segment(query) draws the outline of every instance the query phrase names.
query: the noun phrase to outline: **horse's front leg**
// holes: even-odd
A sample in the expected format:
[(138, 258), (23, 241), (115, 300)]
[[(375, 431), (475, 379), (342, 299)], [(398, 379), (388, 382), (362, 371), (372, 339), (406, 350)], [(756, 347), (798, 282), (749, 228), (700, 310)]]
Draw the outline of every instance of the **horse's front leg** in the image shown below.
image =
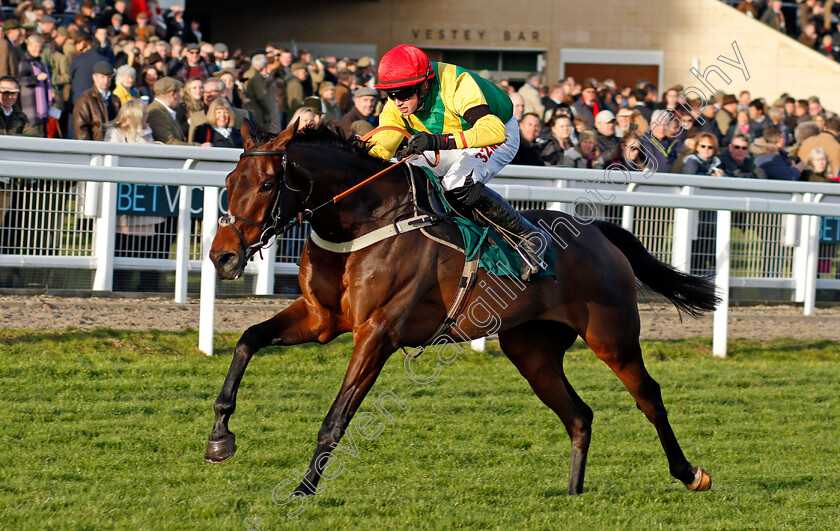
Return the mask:
[(337, 397), (333, 403), (319, 431), (315, 453), (301, 483), (296, 492), (313, 495), (324, 469), (328, 465), (330, 454), (344, 434), (353, 416), (376, 380), (387, 359), (396, 347), (392, 343), (382, 327), (375, 324), (367, 323), (354, 333), (355, 348), (343, 382)]
[(230, 367), (221, 390), (214, 404), (215, 422), (207, 444), (205, 458), (208, 462), (217, 463), (225, 461), (234, 455), (236, 448), (234, 435), (228, 428), (228, 422), (236, 407), (236, 396), (244, 372), (253, 354), (265, 346), (274, 345), (292, 345), (321, 340), (329, 340), (338, 335), (339, 331), (331, 331), (322, 317), (311, 311), (311, 305), (301, 298), (270, 319), (251, 327), (244, 332), (237, 344)]

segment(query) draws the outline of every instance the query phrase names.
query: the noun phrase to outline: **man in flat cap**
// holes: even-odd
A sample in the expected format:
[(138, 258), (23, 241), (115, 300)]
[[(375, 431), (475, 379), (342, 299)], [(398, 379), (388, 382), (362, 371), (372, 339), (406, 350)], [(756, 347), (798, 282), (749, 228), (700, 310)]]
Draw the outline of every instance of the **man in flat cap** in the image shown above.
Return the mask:
[(209, 142), (202, 144), (191, 142), (187, 142), (185, 134), (175, 117), (176, 113), (175, 108), (181, 102), (183, 83), (171, 77), (163, 77), (155, 82), (154, 86), (155, 100), (147, 106), (147, 122), (152, 131), (155, 140), (169, 145), (202, 145), (206, 147), (212, 146)]
[(92, 75), (93, 87), (86, 91), (77, 99), (73, 109), (73, 116), (74, 138), (81, 140), (104, 140), (104, 124), (109, 121), (115, 119), (121, 105), (118, 97), (111, 92), (111, 84), (114, 72), (113, 66), (108, 61), (99, 61), (94, 65)]
[(379, 95), (378, 90), (370, 87), (359, 87), (353, 93), (353, 101), (354, 107), (346, 114), (341, 119), (339, 123), (342, 130), (347, 136), (351, 135), (353, 128), (353, 123), (360, 120), (368, 122), (375, 128), (379, 122), (373, 115)]
[(4, 22), (0, 31), (0, 75), (9, 75), (16, 76), (18, 71), (18, 67), (20, 60), (23, 56), (23, 51), (20, 49), (18, 41), (20, 40), (21, 28), (19, 21), (15, 18), (10, 18)]
[(290, 67), (290, 74), (285, 78), (286, 88), (286, 93), (287, 113), (290, 117), (302, 104), (306, 93), (304, 85), (308, 80), (308, 72), (305, 65), (299, 62), (295, 62)]

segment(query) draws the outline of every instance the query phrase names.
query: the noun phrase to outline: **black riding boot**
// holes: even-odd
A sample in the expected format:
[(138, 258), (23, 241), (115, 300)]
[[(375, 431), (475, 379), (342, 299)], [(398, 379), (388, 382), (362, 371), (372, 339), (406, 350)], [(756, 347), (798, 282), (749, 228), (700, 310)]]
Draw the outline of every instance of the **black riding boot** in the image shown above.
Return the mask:
[(522, 280), (526, 280), (533, 274), (546, 267), (543, 257), (551, 242), (545, 232), (535, 226), (522, 216), (500, 195), (489, 188), (482, 186), (480, 194), (471, 205), (479, 219), (484, 218), (492, 224), (499, 227), (515, 240), (519, 242), (518, 250), (523, 259), (520, 274)]

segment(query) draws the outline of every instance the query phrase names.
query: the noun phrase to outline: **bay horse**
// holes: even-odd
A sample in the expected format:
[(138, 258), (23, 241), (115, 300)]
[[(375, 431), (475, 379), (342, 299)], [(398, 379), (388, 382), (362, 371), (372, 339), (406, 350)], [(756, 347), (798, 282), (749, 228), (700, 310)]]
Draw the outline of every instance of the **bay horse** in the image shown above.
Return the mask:
[[(480, 269), (472, 300), (487, 299), (491, 285), (506, 287), (517, 296), (498, 309), (499, 324), (459, 321), (459, 333), (463, 341), (497, 333), (501, 348), (527, 381), (539, 399), (556, 413), (570, 436), (572, 449), (568, 494), (581, 494), (594, 414), (572, 387), (563, 370), (564, 353), (579, 336), (614, 371), (658, 433), (672, 475), (692, 490), (708, 490), (712, 478), (703, 468), (690, 466), (671, 428), (657, 382), (647, 373), (641, 353), (636, 279), (672, 301), (678, 309), (694, 316), (714, 308), (718, 300), (711, 280), (682, 273), (652, 257), (635, 236), (613, 224), (597, 221), (585, 224), (562, 212), (534, 210), (523, 213), (532, 223), (551, 228), (556, 279), (546, 275), (525, 284), (515, 277), (494, 277)], [(333, 450), (391, 354), (401, 347), (428, 345), (456, 292), (465, 260), (464, 254), (417, 231), (407, 232), (352, 252), (333, 252), (306, 240), (300, 259), (299, 280), (302, 296), (272, 318), (248, 328), (237, 343), (229, 370), (214, 406), (215, 420), (204, 458), (216, 464), (232, 457), (237, 447), (227, 424), (235, 409), (237, 391), (247, 365), (257, 350), (270, 345), (288, 346), (311, 342), (324, 344), (345, 333), (353, 334), (354, 348), (341, 388), (318, 432), (315, 454), (297, 493), (312, 494)], [(209, 254), (222, 280), (241, 276), (246, 261), (274, 234), (280, 233), (304, 214), (321, 241), (348, 242), (414, 213), (404, 163), (339, 202), (330, 199), (390, 164), (368, 155), (364, 143), (347, 139), (332, 125), (294, 131), (290, 128), (271, 138), (246, 139), (245, 150), (235, 169), (226, 178), (230, 214), (222, 218)], [(436, 229), (460, 239), (456, 227), (444, 224)]]

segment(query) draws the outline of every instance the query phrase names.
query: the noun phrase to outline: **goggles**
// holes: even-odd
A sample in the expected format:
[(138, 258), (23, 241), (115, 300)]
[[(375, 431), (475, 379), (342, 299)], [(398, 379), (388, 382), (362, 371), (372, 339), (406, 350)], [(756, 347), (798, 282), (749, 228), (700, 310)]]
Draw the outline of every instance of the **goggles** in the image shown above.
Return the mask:
[(411, 99), (414, 95), (418, 93), (418, 85), (407, 87), (402, 87), (397, 89), (389, 90), (385, 91), (389, 99), (394, 100), (405, 101)]

